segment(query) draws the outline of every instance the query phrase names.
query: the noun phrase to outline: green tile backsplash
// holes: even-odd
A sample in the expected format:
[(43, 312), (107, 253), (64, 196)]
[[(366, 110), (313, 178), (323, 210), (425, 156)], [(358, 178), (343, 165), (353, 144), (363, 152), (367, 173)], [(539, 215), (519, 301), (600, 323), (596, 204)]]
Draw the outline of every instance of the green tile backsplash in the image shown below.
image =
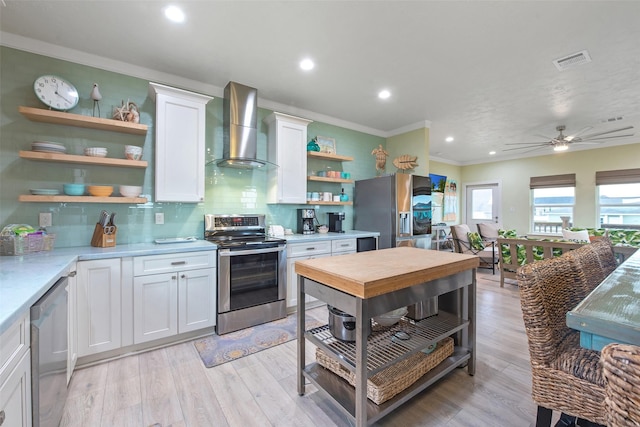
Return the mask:
[[(217, 168), (214, 161), (222, 156), (222, 99), (216, 97), (207, 106), (206, 144), (207, 156), (205, 202), (197, 204), (183, 203), (157, 203), (153, 201), (154, 177), (154, 134), (155, 104), (148, 96), (148, 80), (129, 76), (5, 47), (0, 47), (0, 109), (0, 227), (10, 223), (26, 223), (37, 226), (39, 212), (53, 213), (53, 226), (48, 229), (56, 234), (56, 247), (88, 246), (101, 209), (116, 213), (116, 223), (119, 227), (117, 238), (118, 244), (148, 242), (156, 238), (193, 235), (201, 237), (203, 233), (203, 214), (208, 213), (266, 213), (268, 224), (279, 224), (295, 230), (297, 210), (305, 205), (269, 205), (265, 203), (266, 189), (265, 172)], [(80, 94), (80, 103), (70, 113), (92, 115), (93, 101), (88, 97), (94, 82), (99, 84), (103, 99), (100, 103), (101, 117), (110, 118), (113, 108), (128, 100), (135, 102), (140, 109), (142, 123), (150, 126), (146, 137), (30, 121), (18, 113), (18, 106), (44, 107), (33, 94), (33, 81), (42, 74), (57, 74), (73, 82)], [(74, 203), (36, 203), (18, 202), (18, 196), (34, 188), (54, 188), (62, 190), (62, 184), (80, 180), (95, 185), (141, 185), (149, 203), (142, 205)], [(23, 159), (18, 156), (19, 150), (29, 150), (33, 140), (64, 142), (69, 154), (82, 154), (85, 147), (107, 147), (110, 157), (124, 157), (124, 145), (136, 145), (143, 147), (143, 160), (150, 162), (146, 170), (42, 162)], [(317, 135), (335, 138), (338, 154), (355, 157), (353, 162), (320, 162), (314, 159), (308, 165), (315, 170), (328, 166), (351, 173), (353, 180), (375, 176), (375, 161), (370, 152), (380, 144), (386, 145), (383, 138), (323, 123), (313, 122), (308, 127), (309, 139)], [(353, 228), (353, 210), (351, 206), (321, 206), (317, 211), (320, 223), (327, 223), (326, 212), (342, 211), (346, 213), (345, 229)], [(258, 157), (266, 160), (267, 126), (261, 121), (272, 111), (259, 109)], [(353, 185), (310, 183), (309, 190), (340, 193), (341, 187), (353, 201)], [(156, 212), (164, 212), (165, 225), (154, 225)]]

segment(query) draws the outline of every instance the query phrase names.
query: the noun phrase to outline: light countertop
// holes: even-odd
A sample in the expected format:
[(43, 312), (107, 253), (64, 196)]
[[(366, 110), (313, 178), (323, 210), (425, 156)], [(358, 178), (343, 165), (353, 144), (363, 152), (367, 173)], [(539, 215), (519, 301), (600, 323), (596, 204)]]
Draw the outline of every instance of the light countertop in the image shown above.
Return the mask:
[(378, 232), (371, 232), (355, 230), (349, 230), (342, 233), (331, 232), (327, 233), (301, 234), (285, 235), (284, 237), (288, 243), (302, 243), (326, 240), (349, 239), (367, 237), (379, 237), (380, 233)]

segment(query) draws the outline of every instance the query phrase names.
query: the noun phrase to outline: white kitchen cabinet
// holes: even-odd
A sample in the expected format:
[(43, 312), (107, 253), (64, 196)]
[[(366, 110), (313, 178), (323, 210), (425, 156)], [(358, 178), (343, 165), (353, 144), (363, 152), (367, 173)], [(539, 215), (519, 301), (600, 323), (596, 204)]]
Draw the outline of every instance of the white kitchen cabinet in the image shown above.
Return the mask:
[(68, 295), (68, 304), (67, 335), (68, 344), (67, 351), (67, 386), (70, 381), (77, 362), (78, 355), (77, 334), (77, 273), (75, 263), (67, 273), (68, 279), (67, 285)]
[(81, 357), (119, 348), (121, 347), (122, 312), (121, 307), (121, 258), (81, 261), (77, 263), (76, 303), (77, 309), (77, 345), (78, 357)]
[(296, 204), (306, 203), (307, 154), (306, 150), (307, 140), (307, 125), (313, 121), (275, 112), (264, 119), (269, 128), (268, 135), (268, 145), (267, 154), (269, 162), (274, 163), (279, 167), (270, 169), (268, 173), (267, 203)]
[(332, 255), (342, 255), (347, 254), (356, 253), (357, 249), (357, 241), (354, 237), (353, 239), (336, 239), (331, 241), (332, 245)]
[(28, 312), (15, 322), (0, 335), (0, 420), (4, 419), (4, 422), (0, 422), (1, 426), (17, 426), (26, 427), (31, 426), (31, 384), (30, 345), (30, 320)]
[[(297, 275), (295, 271), (295, 262), (297, 261), (317, 258), (331, 256), (331, 240), (324, 240), (315, 242), (301, 243), (295, 243), (287, 244), (287, 304), (287, 308), (297, 308)], [(316, 301), (316, 299), (307, 295), (305, 302), (311, 302)]]
[(156, 101), (156, 117), (154, 126), (156, 131), (155, 176), (155, 202), (204, 202), (205, 172), (205, 137), (206, 105), (212, 98), (207, 96), (154, 83), (149, 83), (149, 96)]
[(134, 293), (133, 311), (134, 315), (134, 343), (137, 344), (171, 336), (182, 333), (215, 326), (216, 316), (216, 263), (214, 251), (204, 251), (177, 254), (134, 257), (134, 277), (133, 281)]

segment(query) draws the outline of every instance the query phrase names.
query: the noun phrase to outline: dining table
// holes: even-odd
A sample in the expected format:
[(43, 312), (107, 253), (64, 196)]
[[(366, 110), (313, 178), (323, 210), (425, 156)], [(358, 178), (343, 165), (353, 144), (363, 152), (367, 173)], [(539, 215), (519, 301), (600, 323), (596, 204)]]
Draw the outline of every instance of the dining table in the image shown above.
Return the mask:
[(582, 347), (599, 351), (609, 343), (626, 343), (640, 346), (640, 249), (624, 261), (572, 310), (566, 314), (566, 325), (580, 332), (580, 343)]

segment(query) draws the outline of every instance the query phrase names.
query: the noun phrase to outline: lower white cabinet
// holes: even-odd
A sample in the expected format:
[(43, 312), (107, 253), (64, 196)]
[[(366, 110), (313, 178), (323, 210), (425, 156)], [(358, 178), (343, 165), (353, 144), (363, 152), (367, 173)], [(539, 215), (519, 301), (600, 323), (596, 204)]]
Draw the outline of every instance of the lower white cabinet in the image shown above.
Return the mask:
[(32, 423), (31, 406), (31, 386), (30, 339), (30, 319), (28, 313), (14, 323), (0, 335), (0, 426), (23, 427), (30, 427)]
[(146, 342), (204, 328), (215, 326), (216, 316), (216, 288), (215, 251), (204, 251), (179, 254), (145, 256), (134, 258), (133, 300), (134, 344)]
[(342, 255), (347, 254), (356, 253), (357, 249), (357, 241), (354, 237), (354, 239), (338, 239), (332, 240), (332, 255)]
[[(297, 307), (297, 275), (295, 271), (295, 262), (297, 261), (317, 258), (331, 256), (331, 240), (324, 240), (315, 242), (303, 243), (295, 243), (287, 244), (287, 307)], [(316, 299), (307, 295), (304, 302), (314, 302)]]
[(122, 311), (121, 306), (121, 258), (116, 258), (99, 260), (81, 261), (77, 263), (76, 299), (77, 315), (77, 356), (81, 357), (120, 348), (121, 344)]
[(76, 266), (74, 265), (67, 274), (68, 276), (68, 307), (67, 336), (68, 340), (67, 355), (67, 385), (68, 385), (76, 365), (78, 356), (77, 333), (77, 305), (76, 301), (77, 297), (77, 273)]

